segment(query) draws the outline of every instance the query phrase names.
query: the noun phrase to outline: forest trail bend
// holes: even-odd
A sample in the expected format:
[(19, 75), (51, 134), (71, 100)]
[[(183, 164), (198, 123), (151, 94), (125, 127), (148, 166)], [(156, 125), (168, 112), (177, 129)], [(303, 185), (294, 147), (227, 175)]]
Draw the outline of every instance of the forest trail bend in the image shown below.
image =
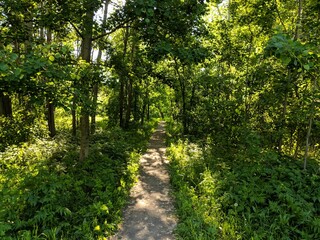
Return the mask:
[(140, 175), (139, 180), (131, 190), (130, 202), (124, 213), (124, 221), (118, 234), (110, 238), (110, 240), (120, 239), (123, 240), (174, 240), (173, 231), (177, 223), (174, 213), (174, 209), (173, 200), (170, 193), (170, 180), (167, 168), (167, 161), (165, 155), (166, 150), (164, 141), (165, 137), (165, 122), (160, 122), (158, 127), (150, 139), (148, 150), (140, 159)]

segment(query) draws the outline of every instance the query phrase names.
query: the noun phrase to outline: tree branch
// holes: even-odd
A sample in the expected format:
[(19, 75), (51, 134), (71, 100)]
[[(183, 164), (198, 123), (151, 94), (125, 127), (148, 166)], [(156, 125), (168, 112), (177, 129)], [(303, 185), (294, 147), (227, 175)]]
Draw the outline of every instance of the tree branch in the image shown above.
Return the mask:
[(285, 25), (280, 14), (277, 3), (275, 0), (275, 8), (279, 19), (281, 24), (283, 27), (285, 32), (287, 32)]
[[(129, 21), (130, 23), (129, 19), (128, 21), (124, 22), (117, 26), (113, 29), (108, 32), (102, 34), (92, 38), (92, 41), (94, 41), (106, 36), (107, 36), (113, 33), (119, 29), (124, 27), (126, 23), (127, 24)], [(127, 26), (125, 27), (129, 27), (131, 26)]]
[(77, 33), (81, 38), (82, 40), (83, 38), (83, 36), (77, 27), (70, 21), (69, 22), (75, 30)]

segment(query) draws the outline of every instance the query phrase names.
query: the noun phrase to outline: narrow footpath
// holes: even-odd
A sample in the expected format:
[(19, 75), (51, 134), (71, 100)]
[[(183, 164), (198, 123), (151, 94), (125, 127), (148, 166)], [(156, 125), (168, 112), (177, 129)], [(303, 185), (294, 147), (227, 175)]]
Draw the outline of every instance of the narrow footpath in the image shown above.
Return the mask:
[(124, 221), (118, 234), (109, 239), (134, 240), (174, 240), (173, 231), (177, 223), (174, 213), (174, 209), (173, 200), (170, 195), (170, 185), (169, 176), (166, 165), (168, 164), (165, 155), (165, 124), (164, 122), (160, 122), (158, 127), (150, 139), (149, 146), (147, 152), (141, 157), (140, 162), (141, 167), (139, 180), (136, 185), (132, 188), (130, 202), (128, 206), (124, 211)]

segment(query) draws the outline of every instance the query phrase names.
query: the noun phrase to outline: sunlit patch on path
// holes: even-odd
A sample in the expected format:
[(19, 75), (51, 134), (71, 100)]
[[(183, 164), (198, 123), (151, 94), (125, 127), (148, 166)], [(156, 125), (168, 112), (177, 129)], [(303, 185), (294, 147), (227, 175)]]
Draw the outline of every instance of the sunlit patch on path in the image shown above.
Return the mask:
[(166, 167), (167, 162), (165, 156), (165, 150), (166, 150), (164, 141), (165, 137), (164, 126), (164, 122), (160, 122), (159, 126), (153, 135), (150, 141), (148, 151), (140, 158), (141, 169), (138, 183), (131, 189), (131, 197), (129, 205), (124, 213), (124, 221), (120, 231), (118, 234), (110, 239), (134, 240), (171, 240), (175, 239), (172, 233), (176, 225), (177, 220), (174, 215), (174, 210), (173, 201), (170, 194), (170, 187), (169, 176)]

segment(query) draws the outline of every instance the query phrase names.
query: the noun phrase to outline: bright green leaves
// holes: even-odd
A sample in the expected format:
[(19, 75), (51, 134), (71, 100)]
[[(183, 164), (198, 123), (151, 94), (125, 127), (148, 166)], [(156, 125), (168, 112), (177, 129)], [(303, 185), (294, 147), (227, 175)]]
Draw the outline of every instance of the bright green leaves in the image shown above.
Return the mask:
[(1, 79), (0, 90), (10, 93), (18, 93), (22, 96), (27, 96), (31, 95), (34, 103), (42, 104), (45, 98), (49, 96), (54, 101), (64, 101), (64, 97), (68, 95), (68, 89), (71, 84), (68, 80), (71, 80), (70, 73), (72, 69), (70, 65), (72, 60), (71, 53), (71, 49), (66, 46), (61, 46), (53, 44), (33, 46), (33, 51), (25, 55), (13, 53), (11, 47), (6, 47), (0, 50), (0, 73)]
[(50, 62), (53, 62), (55, 60), (54, 56), (50, 55), (49, 58), (48, 58)]
[(71, 79), (74, 80), (78, 79), (79, 81), (80, 77), (78, 75), (72, 72), (70, 75)]
[(0, 89), (8, 91), (8, 89), (12, 88), (12, 85), (16, 85), (18, 80), (20, 79), (22, 70), (21, 69), (17, 64), (18, 55), (14, 53), (12, 53), (12, 48), (8, 47), (6, 47), (0, 50), (0, 75), (1, 79), (0, 80), (1, 84), (0, 85)]
[(311, 50), (310, 46), (305, 45), (300, 42), (296, 40), (293, 40), (286, 35), (281, 33), (280, 33), (273, 36), (269, 41), (265, 50), (266, 55), (268, 56), (272, 55), (281, 60), (282, 64), (289, 67), (293, 68), (297, 68), (300, 72), (303, 70), (309, 71), (312, 66), (314, 65), (313, 61), (316, 56)]

